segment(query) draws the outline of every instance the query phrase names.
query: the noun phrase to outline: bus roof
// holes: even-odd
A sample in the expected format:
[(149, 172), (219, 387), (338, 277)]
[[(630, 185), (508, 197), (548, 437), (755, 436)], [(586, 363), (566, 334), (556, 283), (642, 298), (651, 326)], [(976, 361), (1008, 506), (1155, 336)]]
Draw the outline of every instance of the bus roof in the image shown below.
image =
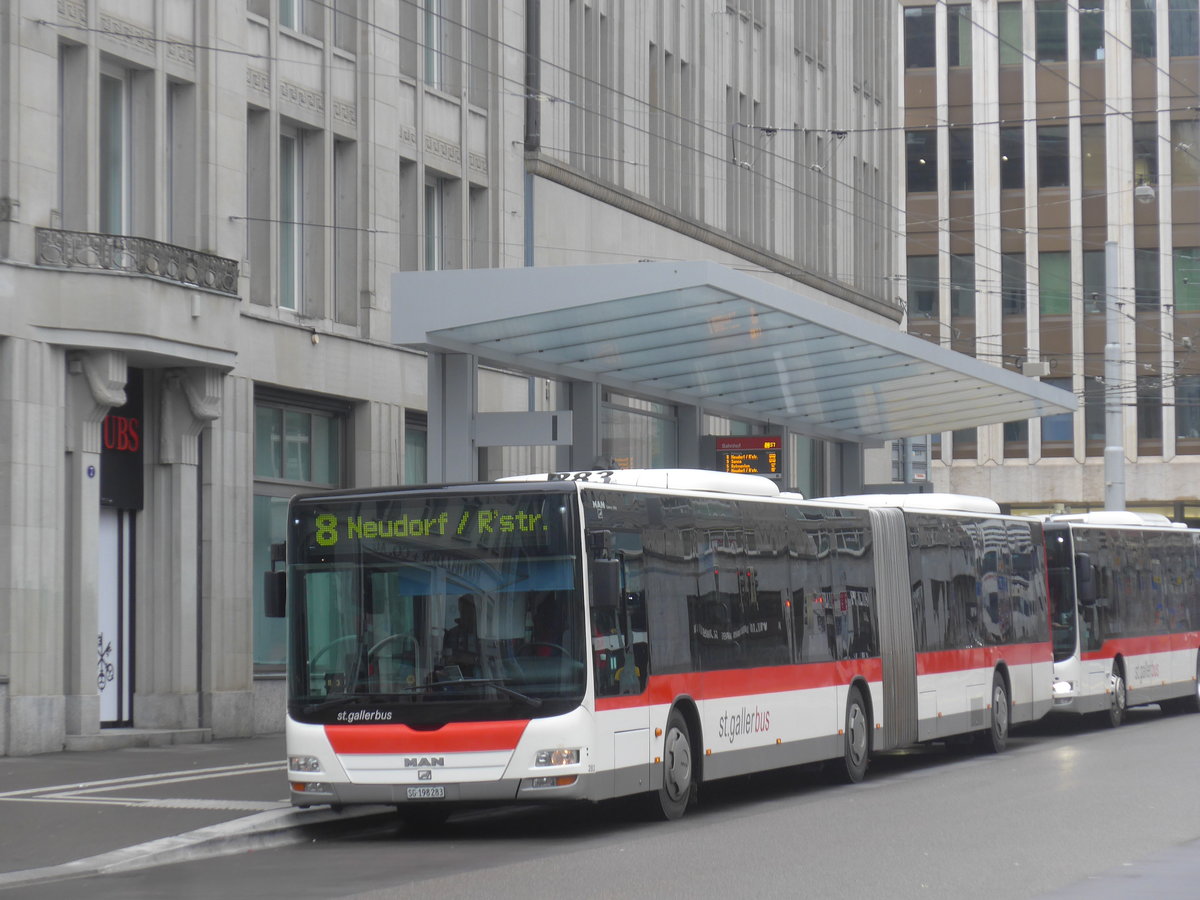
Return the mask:
[(1048, 523), (1066, 523), (1090, 525), (1116, 525), (1150, 527), (1187, 528), (1187, 524), (1175, 522), (1163, 514), (1122, 510), (1098, 510), (1084, 513), (1051, 514), (1043, 518)]
[(868, 494), (821, 498), (821, 500), (858, 506), (871, 507), (892, 507), (908, 510), (965, 512), (987, 514), (999, 514), (1001, 510), (998, 504), (992, 499), (983, 497), (950, 493), (914, 493), (910, 494)]
[(661, 469), (625, 469), (533, 474), (498, 478), (498, 482), (526, 482), (559, 481), (603, 485), (647, 487), (668, 490), (684, 490), (766, 497), (777, 497), (781, 494), (774, 482), (763, 476), (695, 469), (665, 468)]

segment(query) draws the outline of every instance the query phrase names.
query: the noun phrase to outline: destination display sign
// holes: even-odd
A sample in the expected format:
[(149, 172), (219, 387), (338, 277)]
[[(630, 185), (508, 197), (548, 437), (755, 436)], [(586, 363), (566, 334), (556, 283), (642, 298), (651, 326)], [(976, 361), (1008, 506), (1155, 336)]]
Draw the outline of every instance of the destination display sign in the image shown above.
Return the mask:
[(325, 503), (313, 497), (296, 503), (291, 518), (292, 538), (301, 558), (323, 558), (369, 553), (394, 558), (411, 558), (412, 553), (433, 550), (443, 553), (452, 547), (477, 546), (536, 549), (539, 553), (562, 544), (568, 535), (571, 505), (560, 494), (531, 494), (437, 497), (412, 495), (356, 500), (335, 500)]

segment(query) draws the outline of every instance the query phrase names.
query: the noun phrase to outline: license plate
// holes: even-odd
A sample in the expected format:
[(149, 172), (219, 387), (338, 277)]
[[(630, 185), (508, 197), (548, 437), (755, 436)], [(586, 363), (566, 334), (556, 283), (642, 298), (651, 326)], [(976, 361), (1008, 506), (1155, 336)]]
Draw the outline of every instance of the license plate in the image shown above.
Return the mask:
[(444, 786), (427, 786), (423, 787), (407, 787), (407, 799), (413, 800), (432, 799), (444, 799), (445, 795), (445, 790)]

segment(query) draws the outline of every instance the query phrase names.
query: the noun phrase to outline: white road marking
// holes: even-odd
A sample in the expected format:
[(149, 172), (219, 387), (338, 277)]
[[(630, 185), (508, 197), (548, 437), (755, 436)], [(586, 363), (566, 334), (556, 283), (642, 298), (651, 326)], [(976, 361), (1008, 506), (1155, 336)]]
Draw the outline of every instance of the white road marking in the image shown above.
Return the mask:
[(81, 783), (47, 786), (0, 793), (0, 801), (27, 802), (73, 803), (152, 808), (264, 811), (288, 807), (288, 801), (251, 801), (198, 798), (154, 798), (111, 796), (96, 796), (107, 793), (251, 774), (281, 772), (286, 768), (283, 761), (240, 764), (227, 766), (115, 778)]

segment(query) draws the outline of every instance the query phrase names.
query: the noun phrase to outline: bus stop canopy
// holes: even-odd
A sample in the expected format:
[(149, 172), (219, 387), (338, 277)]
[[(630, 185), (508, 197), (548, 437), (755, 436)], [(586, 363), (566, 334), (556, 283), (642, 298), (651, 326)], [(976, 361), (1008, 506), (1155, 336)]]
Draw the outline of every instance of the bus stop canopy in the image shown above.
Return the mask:
[(419, 349), (469, 354), (482, 361), (529, 373), (598, 383), (615, 390), (665, 402), (691, 404), (713, 414), (783, 425), (805, 435), (843, 441), (872, 442), (1073, 411), (1078, 404), (1071, 393), (958, 353), (831, 305), (838, 301), (800, 283), (792, 291), (722, 265), (701, 261), (399, 273), (393, 276), (393, 336), (396, 343)]

